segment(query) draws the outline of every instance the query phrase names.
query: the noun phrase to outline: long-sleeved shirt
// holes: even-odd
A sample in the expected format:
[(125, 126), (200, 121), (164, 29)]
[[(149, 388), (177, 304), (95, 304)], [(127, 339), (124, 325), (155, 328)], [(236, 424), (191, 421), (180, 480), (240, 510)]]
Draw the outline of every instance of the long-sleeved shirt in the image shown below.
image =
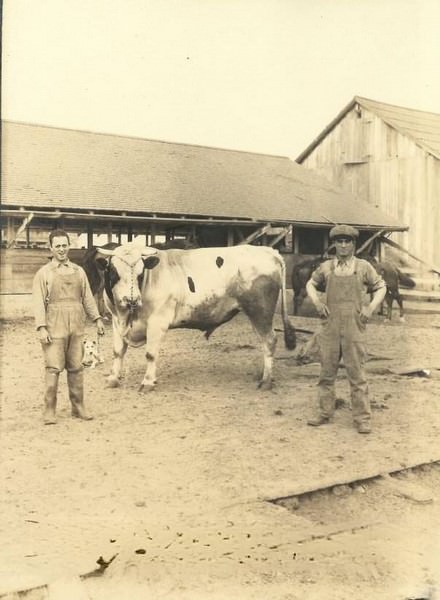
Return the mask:
[(62, 264), (54, 258), (49, 262), (38, 270), (34, 278), (32, 291), (35, 322), (36, 329), (47, 325), (46, 317), (48, 302), (49, 304), (51, 286), (53, 279), (54, 271), (58, 269), (64, 274), (68, 275), (77, 272), (80, 278), (82, 287), (82, 295), (81, 300), (85, 313), (92, 321), (96, 321), (100, 316), (95, 301), (91, 292), (85, 271), (80, 266), (68, 260)]

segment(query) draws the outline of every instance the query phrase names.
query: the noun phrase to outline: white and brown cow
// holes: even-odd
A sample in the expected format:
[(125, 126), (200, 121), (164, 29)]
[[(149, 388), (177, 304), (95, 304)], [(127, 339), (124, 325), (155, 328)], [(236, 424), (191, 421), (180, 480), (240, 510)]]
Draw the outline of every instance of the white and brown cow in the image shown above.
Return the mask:
[(112, 250), (100, 250), (109, 258), (100, 260), (101, 268), (105, 269), (105, 303), (112, 314), (114, 355), (112, 371), (108, 379), (108, 384), (113, 387), (119, 384), (124, 358), (128, 345), (136, 347), (146, 344), (146, 371), (139, 389), (148, 390), (154, 388), (156, 381), (156, 362), (161, 341), (167, 330), (171, 328), (190, 328), (205, 331), (206, 338), (220, 325), (228, 321), (241, 311), (247, 315), (263, 344), (264, 364), (262, 376), (259, 387), (270, 388), (272, 380), (272, 364), (276, 341), (273, 325), (273, 318), (280, 290), (285, 343), (288, 349), (294, 349), (296, 341), (294, 329), (287, 318), (285, 275), (285, 264), (279, 253), (271, 248), (246, 245), (222, 248), (207, 248), (187, 250), (159, 250), (149, 247), (141, 247), (129, 243)]

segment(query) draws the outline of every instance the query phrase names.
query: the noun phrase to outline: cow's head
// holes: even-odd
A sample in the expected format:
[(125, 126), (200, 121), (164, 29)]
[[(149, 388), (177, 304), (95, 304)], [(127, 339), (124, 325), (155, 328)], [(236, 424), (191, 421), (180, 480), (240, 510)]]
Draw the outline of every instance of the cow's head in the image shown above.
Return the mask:
[(159, 263), (158, 250), (154, 248), (146, 247), (140, 247), (132, 243), (128, 243), (124, 245), (111, 250), (100, 248), (98, 252), (108, 258), (97, 258), (97, 263), (100, 268), (104, 270), (105, 278), (105, 289), (108, 296), (113, 303), (123, 309), (134, 310), (142, 305), (142, 299), (141, 295), (144, 278), (144, 270), (153, 268)]

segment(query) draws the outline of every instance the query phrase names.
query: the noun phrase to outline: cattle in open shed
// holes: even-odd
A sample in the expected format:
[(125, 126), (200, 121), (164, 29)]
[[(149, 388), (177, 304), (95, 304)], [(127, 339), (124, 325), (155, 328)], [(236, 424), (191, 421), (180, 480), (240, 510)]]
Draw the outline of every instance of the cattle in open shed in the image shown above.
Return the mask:
[(272, 382), (272, 368), (276, 339), (273, 327), (274, 315), (280, 292), (285, 345), (292, 350), (296, 343), (295, 330), (287, 316), (285, 276), (285, 264), (279, 253), (271, 248), (246, 245), (232, 247), (185, 250), (159, 250), (149, 247), (141, 248), (133, 244), (127, 244), (112, 250), (101, 250), (109, 259), (98, 258), (98, 262), (105, 273), (105, 300), (107, 308), (112, 313), (114, 362), (108, 383), (111, 387), (119, 385), (124, 357), (129, 345), (135, 347), (146, 344), (146, 371), (140, 387), (144, 390), (153, 389), (156, 384), (156, 362), (162, 338), (168, 329), (177, 328), (198, 329), (205, 332), (207, 339), (217, 327), (230, 320), (241, 310), (246, 314), (260, 338), (263, 346), (263, 369), (259, 387), (270, 389)]

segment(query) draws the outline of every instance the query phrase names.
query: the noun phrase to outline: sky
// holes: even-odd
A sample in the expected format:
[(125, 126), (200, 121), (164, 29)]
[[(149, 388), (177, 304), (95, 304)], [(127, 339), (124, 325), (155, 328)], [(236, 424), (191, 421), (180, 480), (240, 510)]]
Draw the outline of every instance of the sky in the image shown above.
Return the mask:
[(2, 119), (98, 132), (288, 156), (295, 159), (354, 96), (440, 113), (440, 2), (435, 0), (3, 0), (3, 46)]

